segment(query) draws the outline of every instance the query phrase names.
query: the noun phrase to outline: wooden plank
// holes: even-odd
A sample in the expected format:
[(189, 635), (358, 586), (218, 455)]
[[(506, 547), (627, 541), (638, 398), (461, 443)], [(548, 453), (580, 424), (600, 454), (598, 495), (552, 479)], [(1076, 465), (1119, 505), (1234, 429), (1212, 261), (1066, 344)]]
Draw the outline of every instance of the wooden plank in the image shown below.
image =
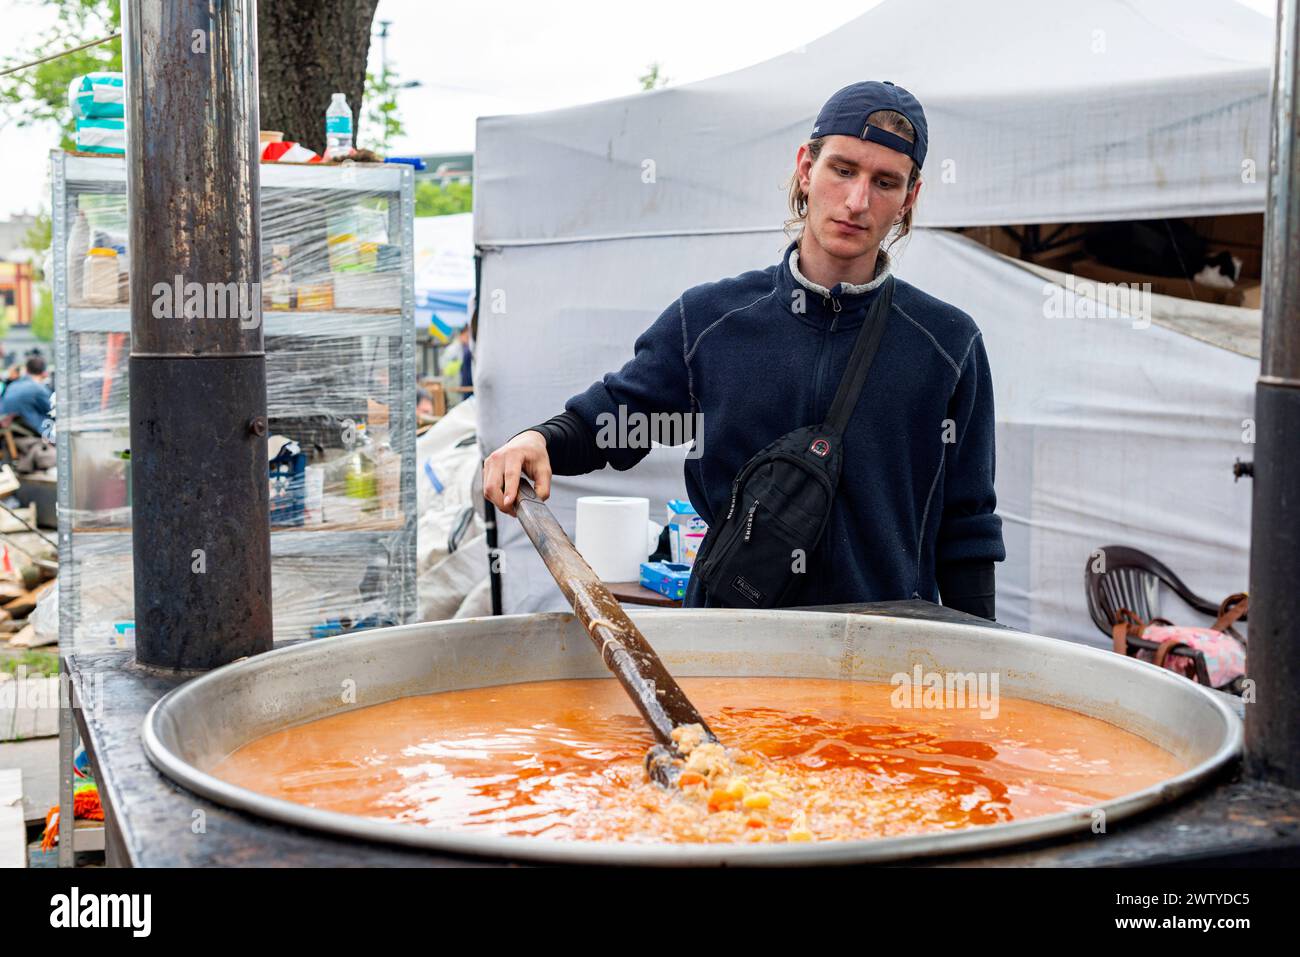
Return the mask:
[(28, 740), (57, 734), (58, 722), (59, 680), (57, 676), (26, 675), (18, 679), (7, 675), (8, 680), (0, 682), (0, 741)]
[(661, 607), (681, 607), (682, 602), (642, 586), (639, 581), (629, 581), (627, 582), (604, 582), (611, 592), (621, 603)]
[(31, 590), (5, 603), (2, 608), (15, 618), (22, 618), (30, 614), (40, 599), (54, 584), (57, 579), (50, 579)]
[(0, 533), (15, 533), (29, 531), (30, 527), (35, 527), (37, 520), (37, 509), (35, 503), (31, 505), (17, 508), (12, 508), (8, 512), (0, 511)]
[(58, 766), (58, 737), (42, 737), (28, 740), (4, 742), (0, 747), (0, 767), (21, 769), (23, 784), (22, 800), (24, 817), (29, 829), (35, 824), (43, 824), (49, 810), (59, 802)]
[(58, 638), (57, 633), (49, 633), (43, 634), (36, 632), (33, 624), (27, 623), (9, 638), (9, 647), (28, 649), (49, 646), (57, 644)]
[(31, 642), (35, 640), (35, 630), (33, 625), (29, 624), (25, 624), (21, 629), (12, 635), (9, 639), (9, 646), (16, 648), (26, 648), (31, 646)]

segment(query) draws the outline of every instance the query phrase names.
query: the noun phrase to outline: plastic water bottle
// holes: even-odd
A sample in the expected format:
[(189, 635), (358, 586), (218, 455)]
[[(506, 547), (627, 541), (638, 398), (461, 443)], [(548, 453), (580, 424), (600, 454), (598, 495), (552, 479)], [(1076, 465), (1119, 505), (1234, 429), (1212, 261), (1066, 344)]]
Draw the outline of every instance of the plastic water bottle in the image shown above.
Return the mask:
[(351, 154), (353, 146), (352, 112), (343, 93), (334, 93), (330, 104), (326, 112), (326, 149), (325, 158), (330, 159), (339, 156), (347, 156)]

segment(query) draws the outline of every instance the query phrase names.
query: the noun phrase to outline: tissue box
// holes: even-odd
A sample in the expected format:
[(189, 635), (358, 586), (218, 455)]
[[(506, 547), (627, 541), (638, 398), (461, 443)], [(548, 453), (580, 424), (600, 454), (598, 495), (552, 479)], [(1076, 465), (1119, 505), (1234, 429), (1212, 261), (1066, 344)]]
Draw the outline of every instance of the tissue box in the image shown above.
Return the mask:
[(662, 562), (643, 562), (640, 566), (640, 584), (644, 587), (675, 600), (684, 599), (691, 571), (690, 566), (678, 563)]
[(700, 546), (707, 531), (707, 526), (688, 500), (670, 500), (667, 505), (667, 525), (669, 532), (670, 554), (673, 563), (684, 564), (689, 568), (694, 562)]

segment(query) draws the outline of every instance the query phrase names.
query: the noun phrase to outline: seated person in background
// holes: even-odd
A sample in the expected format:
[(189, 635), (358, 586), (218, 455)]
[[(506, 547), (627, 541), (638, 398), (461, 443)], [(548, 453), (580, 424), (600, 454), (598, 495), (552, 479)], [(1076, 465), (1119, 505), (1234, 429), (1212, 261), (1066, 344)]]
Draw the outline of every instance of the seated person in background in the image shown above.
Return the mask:
[(462, 347), (462, 363), (460, 369), (460, 386), (465, 392), (466, 396), (473, 394), (473, 388), (472, 365), (473, 359), (471, 337), (471, 327), (468, 322), (461, 330), (458, 337)]
[(26, 375), (10, 383), (0, 402), (0, 414), (16, 416), (24, 425), (38, 435), (43, 433), (51, 408), (50, 392), (46, 384), (48, 374), (44, 358), (34, 354), (26, 361)]
[(432, 421), (435, 415), (433, 398), (428, 391), (418, 386), (416, 390), (417, 395), (416, 402), (417, 423), (422, 423), (426, 421)]

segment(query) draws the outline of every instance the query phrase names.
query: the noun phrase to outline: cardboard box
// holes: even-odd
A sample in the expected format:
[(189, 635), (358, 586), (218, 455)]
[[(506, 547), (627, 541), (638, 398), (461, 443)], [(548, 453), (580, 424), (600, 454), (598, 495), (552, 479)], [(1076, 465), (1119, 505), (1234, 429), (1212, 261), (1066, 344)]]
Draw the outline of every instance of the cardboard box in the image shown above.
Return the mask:
[(1234, 304), (1244, 308), (1255, 309), (1262, 309), (1262, 283), (1255, 281), (1238, 285), (1231, 291), (1238, 300)]
[(1184, 278), (1167, 277), (1128, 271), (1104, 265), (1093, 259), (1083, 259), (1073, 264), (1072, 271), (1076, 276), (1104, 283), (1150, 284), (1152, 294), (1178, 297), (1183, 299), (1220, 304), (1233, 304), (1234, 289), (1218, 289), (1200, 284)]
[(688, 500), (670, 500), (667, 505), (667, 526), (669, 530), (669, 538), (671, 558), (673, 563), (692, 566), (707, 531), (707, 526)]

